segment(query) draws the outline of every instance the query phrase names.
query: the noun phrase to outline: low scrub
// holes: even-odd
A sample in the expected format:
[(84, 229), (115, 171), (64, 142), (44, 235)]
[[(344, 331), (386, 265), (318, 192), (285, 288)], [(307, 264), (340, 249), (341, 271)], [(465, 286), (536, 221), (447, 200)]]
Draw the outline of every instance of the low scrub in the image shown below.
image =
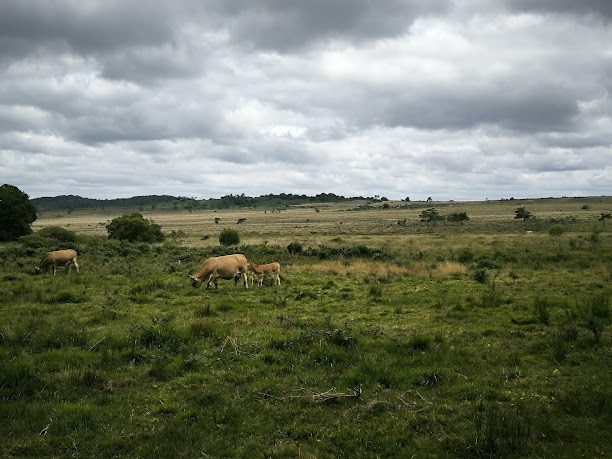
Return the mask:
[(383, 250), (375, 248), (371, 248), (364, 245), (348, 246), (332, 247), (321, 245), (315, 248), (310, 247), (303, 253), (306, 255), (316, 257), (320, 259), (327, 259), (343, 257), (344, 258), (358, 258), (381, 259), (390, 259), (391, 255)]

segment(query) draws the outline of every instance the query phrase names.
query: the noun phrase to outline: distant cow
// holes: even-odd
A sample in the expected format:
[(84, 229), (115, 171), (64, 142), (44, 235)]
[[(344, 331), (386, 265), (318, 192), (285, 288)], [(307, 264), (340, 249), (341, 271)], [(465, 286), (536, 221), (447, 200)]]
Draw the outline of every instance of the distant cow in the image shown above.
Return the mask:
[(234, 286), (242, 276), (245, 288), (248, 288), (248, 281), (247, 276), (248, 266), (248, 262), (246, 258), (243, 254), (233, 254), (229, 255), (209, 258), (205, 260), (197, 273), (193, 275), (188, 275), (191, 279), (193, 288), (198, 288), (204, 282), (206, 282), (206, 289), (208, 289), (212, 281), (217, 289), (218, 288), (217, 279), (234, 279)]
[(279, 285), (281, 284), (280, 275), (280, 264), (277, 262), (261, 265), (257, 265), (253, 263), (248, 263), (248, 270), (257, 278), (259, 287), (263, 285), (263, 281), (265, 276), (272, 276), (275, 280), (275, 284)]
[(36, 273), (47, 272), (52, 267), (54, 276), (56, 273), (56, 266), (68, 266), (68, 272), (70, 273), (73, 264), (75, 267), (78, 274), (79, 272), (79, 266), (77, 262), (77, 252), (72, 249), (67, 249), (65, 250), (59, 250), (46, 253), (41, 260), (38, 267), (37, 265), (35, 268)]

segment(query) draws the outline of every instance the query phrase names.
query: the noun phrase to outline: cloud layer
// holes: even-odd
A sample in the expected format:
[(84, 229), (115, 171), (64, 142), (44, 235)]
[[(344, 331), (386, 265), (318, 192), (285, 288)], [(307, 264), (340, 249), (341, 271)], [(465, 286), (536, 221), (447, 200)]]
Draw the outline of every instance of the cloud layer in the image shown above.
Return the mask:
[(259, 0), (155, 1), (148, 2), (8, 0), (0, 3), (0, 176), (35, 197), (74, 193), (89, 197), (122, 197), (145, 194), (169, 194), (206, 197), (243, 192), (252, 195), (283, 192), (305, 193), (334, 192), (345, 195), (385, 195), (391, 198), (477, 199), (520, 196), (598, 195), (612, 193), (612, 126), (609, 94), (612, 89), (612, 8), (609, 1), (504, 1), (456, 0), (372, 2), (368, 0), (304, 1)]

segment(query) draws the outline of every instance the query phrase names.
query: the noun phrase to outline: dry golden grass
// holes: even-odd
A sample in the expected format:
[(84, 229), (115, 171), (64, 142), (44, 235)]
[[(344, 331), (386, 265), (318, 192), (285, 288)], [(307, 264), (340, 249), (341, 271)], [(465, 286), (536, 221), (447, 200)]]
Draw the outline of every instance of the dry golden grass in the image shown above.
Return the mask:
[(349, 277), (371, 277), (381, 280), (404, 276), (412, 273), (412, 270), (406, 267), (389, 263), (358, 260), (353, 262), (331, 261), (327, 261), (316, 263), (295, 265), (290, 269), (296, 273), (309, 273), (326, 274), (341, 275)]
[(444, 278), (456, 276), (466, 274), (467, 270), (466, 266), (460, 263), (454, 262), (446, 261), (439, 264), (433, 271), (432, 276), (436, 278)]
[(460, 275), (464, 275), (467, 271), (467, 267), (461, 263), (446, 261), (439, 264), (433, 269), (425, 262), (416, 262), (406, 266), (376, 261), (357, 260), (353, 261), (327, 261), (294, 265), (288, 269), (295, 274), (310, 274), (314, 273), (324, 275), (337, 275), (349, 277), (355, 277), (370, 278), (382, 281), (390, 280), (395, 278), (407, 276), (442, 278), (447, 278)]

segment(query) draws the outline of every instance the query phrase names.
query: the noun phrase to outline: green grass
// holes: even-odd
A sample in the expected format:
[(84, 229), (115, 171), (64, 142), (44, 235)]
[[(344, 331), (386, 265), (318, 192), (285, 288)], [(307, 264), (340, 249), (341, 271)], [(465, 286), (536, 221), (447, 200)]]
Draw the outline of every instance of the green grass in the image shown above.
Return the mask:
[[(0, 441), (0, 456), (267, 457), (540, 457), (611, 456), (612, 443), (610, 296), (612, 292), (612, 249), (610, 233), (600, 232), (596, 248), (589, 243), (590, 228), (572, 233), (573, 248), (543, 234), (518, 237), (513, 222), (507, 222), (508, 232), (434, 230), (413, 244), (395, 245), (392, 238), (372, 251), (344, 233), (332, 251), (327, 246), (299, 256), (290, 256), (280, 244), (241, 246), (249, 259), (282, 262), (282, 287), (234, 288), (231, 281), (220, 281), (219, 290), (193, 289), (186, 276), (215, 251), (166, 243), (162, 245), (127, 244), (80, 236), (77, 243), (82, 274), (32, 275), (42, 250), (16, 243), (2, 246), (3, 273), (0, 277)], [(448, 260), (464, 263), (467, 272), (446, 277), (431, 276), (438, 264)], [(371, 263), (387, 263), (399, 269), (373, 276), (365, 269)]]

